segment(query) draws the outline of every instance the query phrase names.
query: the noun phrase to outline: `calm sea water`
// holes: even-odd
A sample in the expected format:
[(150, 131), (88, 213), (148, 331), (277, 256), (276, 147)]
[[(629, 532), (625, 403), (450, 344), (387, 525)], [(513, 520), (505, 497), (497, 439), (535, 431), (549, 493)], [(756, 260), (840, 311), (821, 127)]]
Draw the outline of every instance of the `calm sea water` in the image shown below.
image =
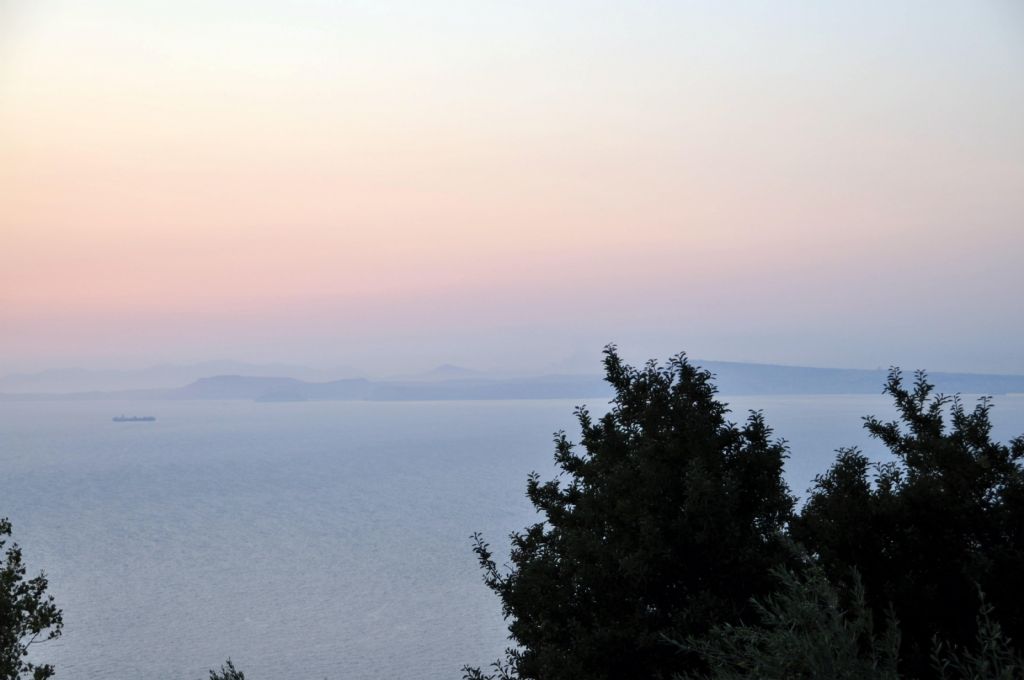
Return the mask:
[[(0, 515), (8, 515), (33, 570), (45, 569), (66, 621), (64, 638), (43, 646), (40, 658), (55, 662), (62, 678), (197, 680), (230, 656), (251, 680), (459, 678), (463, 663), (483, 664), (499, 656), (506, 643), (499, 603), (483, 586), (470, 547), (469, 534), (480, 529), (502, 555), (508, 532), (535, 520), (523, 491), (529, 471), (551, 474), (552, 432), (561, 428), (575, 432), (571, 401), (388, 403), (338, 402), (271, 404), (240, 402), (95, 403), (0, 403)], [(793, 447), (786, 475), (798, 495), (829, 462), (836, 447), (860, 443), (876, 457), (884, 454), (864, 437), (859, 418), (865, 414), (892, 415), (887, 401), (881, 396), (777, 397), (727, 398), (739, 418), (749, 408), (762, 408), (777, 433)], [(1024, 432), (1024, 396), (996, 399), (996, 435), (1003, 439)], [(112, 423), (119, 413), (157, 415), (156, 423)]]

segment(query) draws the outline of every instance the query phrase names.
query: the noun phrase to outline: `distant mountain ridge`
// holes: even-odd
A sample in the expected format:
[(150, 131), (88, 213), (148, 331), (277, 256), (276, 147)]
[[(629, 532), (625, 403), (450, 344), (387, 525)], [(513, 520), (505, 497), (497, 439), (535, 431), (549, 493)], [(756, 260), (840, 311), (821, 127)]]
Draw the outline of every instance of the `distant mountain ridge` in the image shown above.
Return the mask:
[[(712, 372), (716, 377), (716, 383), (723, 394), (880, 394), (888, 374), (888, 369), (849, 369), (821, 368), (749, 363), (695, 360), (694, 363)], [(941, 393), (990, 394), (1024, 393), (1024, 375), (945, 372), (928, 372), (928, 378)]]
[(92, 369), (72, 368), (14, 373), (0, 376), (0, 392), (60, 393), (170, 388), (174, 388), (206, 377), (219, 375), (266, 376), (278, 376), (307, 381), (320, 381), (354, 377), (358, 375), (354, 368), (344, 366), (327, 369), (319, 369), (300, 365), (281, 363), (257, 364), (225, 360), (185, 364), (163, 364), (137, 369)]
[[(613, 392), (600, 375), (548, 375), (518, 378), (487, 378), (466, 369), (448, 370), (443, 366), (436, 372), (425, 374), (419, 379), (374, 380), (351, 378), (327, 381), (310, 381), (281, 376), (224, 375), (202, 377), (181, 387), (65, 393), (0, 393), (0, 401), (133, 399), (138, 400), (229, 400), (238, 399), (274, 402), (329, 400), (407, 401), (414, 400), (478, 400), (568, 398), (609, 398)], [(879, 394), (888, 373), (883, 370), (838, 369), (695, 360), (696, 364), (712, 372), (722, 395), (779, 394)], [(1024, 376), (938, 372), (929, 374), (929, 378), (943, 393), (989, 394), (1024, 393)], [(462, 377), (444, 377), (447, 372)]]

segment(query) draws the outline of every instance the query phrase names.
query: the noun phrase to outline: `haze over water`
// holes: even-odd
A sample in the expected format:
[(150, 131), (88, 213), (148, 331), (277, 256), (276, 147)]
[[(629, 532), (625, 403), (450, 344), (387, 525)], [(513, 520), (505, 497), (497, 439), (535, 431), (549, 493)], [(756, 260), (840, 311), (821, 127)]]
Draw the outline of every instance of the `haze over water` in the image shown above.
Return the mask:
[[(67, 620), (63, 639), (39, 648), (67, 679), (147, 678), (198, 680), (229, 656), (252, 678), (456, 679), (463, 663), (484, 664), (498, 657), (506, 643), (498, 600), (485, 588), (470, 549), (469, 533), (480, 531), (504, 555), (508, 533), (537, 520), (524, 494), (526, 475), (533, 470), (552, 476), (552, 431), (576, 432), (571, 409), (582, 400), (473, 402), (311, 402), (287, 404), (240, 402), (170, 402), (146, 405), (160, 417), (156, 423), (111, 423), (110, 413), (137, 412), (139, 404), (114, 402), (9, 403), (0, 412), (0, 469), (4, 470), (4, 513), (11, 517), (32, 569), (45, 569)], [(792, 442), (786, 477), (797, 496), (831, 460), (835, 447), (862, 444), (875, 458), (884, 454), (859, 428), (862, 414), (892, 415), (886, 399), (874, 396), (776, 397), (728, 398), (738, 419), (750, 408), (762, 408), (777, 434)], [(1024, 432), (1024, 396), (1000, 396), (994, 409), (995, 436), (1004, 439)]]

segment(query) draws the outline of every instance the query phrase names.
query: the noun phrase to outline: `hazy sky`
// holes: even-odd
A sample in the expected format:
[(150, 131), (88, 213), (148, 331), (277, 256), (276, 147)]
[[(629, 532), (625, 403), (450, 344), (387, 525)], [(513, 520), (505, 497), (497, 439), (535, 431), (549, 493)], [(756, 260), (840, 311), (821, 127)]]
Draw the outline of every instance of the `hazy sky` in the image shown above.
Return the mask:
[(317, 1), (0, 0), (0, 372), (69, 365), (108, 366), (219, 358), (404, 369), (448, 361), (478, 366), (547, 367), (572, 354), (588, 356), (614, 340), (633, 358), (685, 350), (697, 357), (872, 368), (881, 365), (1024, 373), (1024, 6), (1018, 0), (797, 2)]

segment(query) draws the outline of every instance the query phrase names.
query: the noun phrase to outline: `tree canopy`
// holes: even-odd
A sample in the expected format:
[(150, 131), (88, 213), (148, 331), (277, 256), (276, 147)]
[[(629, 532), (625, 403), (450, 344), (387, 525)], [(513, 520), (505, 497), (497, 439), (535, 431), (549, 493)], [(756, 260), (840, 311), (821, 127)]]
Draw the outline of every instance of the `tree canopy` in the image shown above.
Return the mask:
[(865, 418), (866, 429), (895, 455), (893, 463), (874, 465), (857, 449), (843, 449), (831, 469), (817, 478), (807, 503), (792, 525), (792, 536), (804, 545), (834, 582), (848, 584), (854, 569), (862, 576), (868, 602), (879, 621), (891, 606), (902, 629), (901, 669), (912, 677), (928, 677), (935, 673), (930, 658), (936, 637), (954, 646), (966, 646), (976, 639), (979, 592), (983, 592), (1010, 639), (1024, 639), (1024, 436), (1003, 445), (991, 439), (990, 401), (984, 398), (970, 411), (959, 398), (938, 394), (923, 372), (917, 373), (912, 386), (906, 386), (899, 370), (891, 370), (884, 391), (894, 399), (900, 418), (886, 423), (874, 417)]
[[(555, 460), (561, 474), (545, 482), (535, 473), (528, 478), (527, 496), (543, 519), (512, 535), (511, 569), (499, 570), (487, 543), (477, 535), (475, 548), (487, 585), (500, 597), (514, 646), (496, 666), (499, 675), (550, 680), (574, 678), (666, 678), (697, 663), (695, 655), (682, 654), (665, 640), (667, 635), (682, 637), (704, 632), (717, 623), (737, 620), (751, 607), (751, 598), (768, 592), (773, 586), (772, 568), (787, 563), (792, 554), (783, 535), (794, 502), (781, 476), (786, 446), (775, 440), (760, 413), (752, 413), (741, 427), (727, 421), (728, 408), (717, 400), (711, 374), (693, 366), (682, 353), (662, 367), (651, 361), (638, 370), (623, 363), (613, 345), (605, 350), (606, 379), (616, 391), (610, 412), (596, 420), (586, 408), (576, 409), (582, 436), (579, 446), (559, 432), (555, 440)], [(467, 668), (467, 677), (484, 677), (479, 671)]]
[(30, 579), (25, 579), (27, 570), (23, 562), (21, 549), (16, 543), (6, 544), (12, 529), (9, 519), (3, 518), (0, 522), (0, 551), (6, 547), (0, 567), (0, 680), (16, 680), (23, 677), (30, 677), (34, 680), (43, 680), (55, 674), (51, 664), (34, 664), (27, 659), (30, 650), (36, 643), (55, 639), (60, 636), (63, 626), (62, 612), (56, 605), (52, 596), (47, 594), (48, 581), (44, 573)]
[(245, 676), (243, 672), (237, 669), (230, 658), (221, 666), (219, 671), (211, 669), (209, 672), (209, 680), (245, 680)]
[(788, 680), (795, 678), (839, 680), (898, 680), (897, 665), (900, 643), (898, 623), (894, 620), (888, 621), (883, 631), (876, 630), (872, 614), (866, 604), (863, 586), (855, 577), (851, 592), (842, 594), (828, 581), (820, 567), (807, 563), (800, 575), (788, 570), (777, 570), (781, 588), (778, 592), (754, 602), (757, 617), (754, 622), (735, 625), (726, 623), (716, 626), (706, 635), (678, 644), (682, 649), (697, 652), (707, 663), (707, 672), (683, 675), (683, 680)]

